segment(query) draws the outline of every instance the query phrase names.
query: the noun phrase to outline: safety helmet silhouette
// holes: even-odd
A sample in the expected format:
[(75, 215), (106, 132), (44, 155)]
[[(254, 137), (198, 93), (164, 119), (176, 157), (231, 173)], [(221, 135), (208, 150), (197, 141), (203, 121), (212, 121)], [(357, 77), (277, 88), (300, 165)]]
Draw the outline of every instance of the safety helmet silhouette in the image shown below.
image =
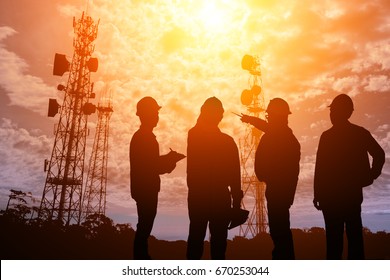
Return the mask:
[(136, 115), (138, 116), (146, 114), (152, 112), (158, 111), (161, 107), (154, 98), (153, 98), (149, 96), (145, 96), (147, 97), (143, 97), (137, 104), (137, 108)]
[(266, 110), (267, 113), (271, 114), (286, 115), (291, 114), (288, 103), (284, 100), (281, 98), (275, 98), (271, 100), (270, 101)]
[(328, 107), (329, 107), (336, 110), (345, 112), (352, 113), (354, 109), (353, 101), (352, 100), (348, 95), (344, 94), (339, 94), (341, 95), (336, 96)]
[(214, 97), (209, 97), (204, 103), (201, 108), (201, 112), (204, 113), (219, 113), (224, 112), (224, 109), (222, 103), (218, 98)]

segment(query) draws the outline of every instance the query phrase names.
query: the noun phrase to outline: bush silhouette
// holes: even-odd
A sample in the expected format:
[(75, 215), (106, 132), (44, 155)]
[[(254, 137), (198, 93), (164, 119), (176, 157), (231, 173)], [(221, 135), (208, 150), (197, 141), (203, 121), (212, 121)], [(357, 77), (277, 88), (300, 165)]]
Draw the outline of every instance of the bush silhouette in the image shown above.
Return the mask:
[[(64, 260), (68, 259), (81, 260), (89, 259), (94, 260), (127, 260), (132, 259), (132, 246), (135, 232), (130, 224), (114, 224), (112, 220), (107, 217), (95, 216), (90, 217), (81, 225), (64, 226), (57, 223), (38, 220), (28, 220), (16, 218), (13, 212), (9, 213), (2, 211), (0, 215), (0, 238), (1, 246), (0, 255), (1, 259), (30, 260), (38, 260), (53, 259)], [(251, 239), (237, 236), (229, 240), (226, 255), (227, 259), (267, 260), (271, 258), (271, 253), (273, 246), (272, 241), (268, 233), (262, 233)], [(296, 255), (296, 259), (307, 260), (316, 260), (325, 259), (325, 229), (316, 227), (309, 229), (292, 229)], [(185, 259), (186, 241), (182, 240), (174, 241), (159, 240), (151, 235), (150, 240), (150, 252), (152, 257), (157, 260), (166, 260)], [(390, 233), (382, 231), (374, 233), (364, 228), (366, 259), (390, 259)], [(203, 259), (210, 259), (209, 248), (209, 242), (205, 240), (204, 254)]]

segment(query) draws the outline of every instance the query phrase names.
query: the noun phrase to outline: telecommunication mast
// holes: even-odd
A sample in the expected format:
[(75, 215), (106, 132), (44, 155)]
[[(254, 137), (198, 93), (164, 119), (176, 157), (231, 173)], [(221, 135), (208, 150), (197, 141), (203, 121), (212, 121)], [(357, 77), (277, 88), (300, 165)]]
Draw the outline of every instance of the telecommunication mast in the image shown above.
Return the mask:
[[(255, 153), (262, 135), (261, 131), (248, 124), (245, 131), (245, 136), (239, 142), (240, 156), (242, 177), (241, 180), (244, 197), (242, 201), (242, 207), (250, 212), (248, 219), (244, 224), (240, 226), (239, 235), (245, 237), (249, 236), (254, 237), (258, 234), (266, 232), (268, 227), (267, 220), (267, 213), (265, 201), (265, 183), (258, 181), (254, 169)], [(258, 58), (250, 55), (245, 55), (242, 60), (241, 64), (242, 68), (250, 73), (248, 84), (250, 89), (243, 90), (241, 96), (241, 102), (246, 108), (246, 114), (257, 117), (264, 118), (265, 106), (260, 66), (260, 62)]]
[(90, 80), (90, 74), (97, 71), (98, 65), (97, 58), (91, 58), (94, 48), (93, 42), (97, 37), (98, 23), (94, 22), (90, 16), (83, 13), (80, 19), (73, 19), (74, 37), (73, 43), (74, 53), (70, 63), (63, 54), (55, 54), (53, 74), (60, 76), (69, 71), (69, 77), (66, 86), (60, 84), (57, 89), (64, 92), (64, 103), (60, 106), (55, 99), (49, 99), (48, 117), (53, 117), (60, 111), (60, 119), (55, 128), (55, 139), (50, 161), (45, 161), (45, 170), (47, 174), (38, 216), (40, 219), (57, 221), (67, 225), (79, 222), (80, 217), (84, 168), (84, 163), (87, 131), (87, 117), (96, 111), (96, 107), (89, 102), (89, 98), (94, 98), (93, 85)]
[(106, 86), (102, 92), (97, 108), (98, 119), (96, 129), (92, 152), (89, 163), (89, 168), (83, 198), (83, 207), (81, 219), (80, 221), (84, 221), (90, 214), (96, 214), (105, 216), (106, 202), (107, 169), (108, 156), (109, 122), (110, 118), (113, 112), (112, 99), (111, 91)]

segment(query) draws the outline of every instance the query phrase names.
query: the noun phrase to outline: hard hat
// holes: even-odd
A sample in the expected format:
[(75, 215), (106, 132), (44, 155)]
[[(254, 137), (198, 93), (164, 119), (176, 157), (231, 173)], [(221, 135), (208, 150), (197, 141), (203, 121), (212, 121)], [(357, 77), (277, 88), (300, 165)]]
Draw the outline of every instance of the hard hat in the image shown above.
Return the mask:
[(284, 100), (280, 98), (275, 98), (271, 100), (270, 101), (266, 110), (267, 113), (283, 115), (286, 115), (291, 114), (288, 103)]
[(244, 223), (245, 223), (248, 218), (249, 214), (249, 211), (244, 209), (231, 209), (230, 219), (230, 223), (229, 224), (228, 229), (231, 229), (236, 227)]
[(206, 113), (224, 112), (224, 109), (222, 103), (218, 98), (214, 97), (209, 97), (204, 103), (201, 108), (201, 112)]
[(344, 94), (340, 94), (334, 98), (332, 102), (328, 107), (332, 108), (333, 109), (349, 112), (352, 112), (354, 109), (353, 101), (352, 100), (348, 95)]
[(162, 107), (158, 105), (157, 101), (153, 98), (149, 96), (145, 96), (147, 97), (143, 97), (137, 104), (137, 110), (136, 114), (137, 116), (150, 112), (157, 111)]

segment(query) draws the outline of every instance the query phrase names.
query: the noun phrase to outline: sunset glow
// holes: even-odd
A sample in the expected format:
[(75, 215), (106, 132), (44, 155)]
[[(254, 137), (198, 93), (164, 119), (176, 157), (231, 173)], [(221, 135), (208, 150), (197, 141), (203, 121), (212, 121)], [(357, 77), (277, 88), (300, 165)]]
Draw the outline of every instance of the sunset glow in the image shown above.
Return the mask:
[[(140, 124), (135, 109), (137, 101), (147, 95), (153, 96), (161, 106), (159, 123), (155, 130), (161, 153), (167, 153), (170, 148), (186, 154), (188, 130), (196, 123), (201, 104), (210, 96), (217, 96), (224, 105), (225, 115), (220, 127), (223, 131), (233, 136), (238, 145), (245, 132), (245, 125), (231, 112), (246, 113), (247, 108), (240, 103), (241, 92), (248, 87), (249, 73), (241, 68), (241, 59), (246, 54), (258, 56), (261, 62), (264, 99), (266, 104), (271, 98), (282, 97), (289, 103), (292, 113), (289, 118), (289, 123), (302, 147), (301, 168), (295, 203), (291, 210), (293, 227), (323, 226), (322, 215), (312, 207), (314, 163), (319, 137), (330, 125), (328, 105), (337, 94), (346, 93), (355, 101), (355, 110), (351, 121), (370, 130), (386, 152), (387, 160), (382, 174), (372, 187), (366, 188), (363, 215), (365, 226), (378, 230), (390, 230), (390, 48), (389, 5), (387, 0), (375, 1), (309, 1), (204, 0), (200, 1), (89, 1), (88, 13), (99, 25), (94, 54), (99, 59), (99, 68), (91, 77), (97, 97), (93, 102), (97, 104), (101, 90), (107, 86), (111, 89), (114, 110), (110, 125), (107, 195), (107, 214), (115, 220), (136, 225), (136, 206), (129, 193), (129, 140)], [(48, 98), (56, 98), (60, 104), (64, 95), (56, 89), (59, 83), (66, 83), (68, 76), (56, 77), (52, 75), (54, 53), (64, 53), (71, 59), (73, 52), (73, 17), (79, 18), (85, 9), (85, 0), (40, 0), (38, 5), (35, 1), (0, 1), (0, 153), (1, 162), (0, 185), (0, 209), (5, 207), (10, 189), (21, 189), (32, 192), (33, 196), (40, 200), (45, 180), (42, 162), (50, 157), (54, 139), (53, 128), (59, 117), (47, 118)], [(187, 209), (186, 160), (182, 160), (171, 174), (162, 176), (158, 215), (154, 235), (174, 239), (185, 238), (188, 226)], [(93, 115), (89, 118), (90, 135), (87, 140), (86, 159), (89, 159), (97, 117)]]

